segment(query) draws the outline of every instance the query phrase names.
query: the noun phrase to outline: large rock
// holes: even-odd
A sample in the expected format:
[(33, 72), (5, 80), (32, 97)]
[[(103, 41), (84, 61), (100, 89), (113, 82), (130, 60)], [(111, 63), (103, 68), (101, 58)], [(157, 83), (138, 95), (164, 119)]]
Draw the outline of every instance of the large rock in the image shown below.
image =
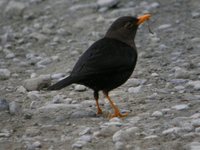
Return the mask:
[(24, 10), (26, 7), (25, 3), (14, 1), (10, 1), (6, 7), (5, 9), (4, 16), (9, 18), (13, 18), (22, 17)]
[(50, 86), (51, 82), (51, 78), (50, 75), (44, 75), (40, 76), (36, 78), (28, 79), (24, 81), (24, 87), (29, 91), (31, 91), (40, 90), (49, 86)]

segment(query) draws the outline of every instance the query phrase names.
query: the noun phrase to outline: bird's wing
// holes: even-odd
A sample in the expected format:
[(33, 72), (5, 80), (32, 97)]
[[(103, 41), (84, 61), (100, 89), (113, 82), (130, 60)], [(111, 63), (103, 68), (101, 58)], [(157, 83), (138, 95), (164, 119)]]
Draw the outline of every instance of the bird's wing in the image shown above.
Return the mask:
[(116, 40), (104, 38), (98, 41), (91, 46), (79, 59), (74, 68), (72, 72), (72, 76), (80, 76), (96, 74), (100, 74), (118, 71), (122, 71), (134, 67), (135, 63), (136, 63), (137, 55), (136, 49), (132, 48), (126, 44)]

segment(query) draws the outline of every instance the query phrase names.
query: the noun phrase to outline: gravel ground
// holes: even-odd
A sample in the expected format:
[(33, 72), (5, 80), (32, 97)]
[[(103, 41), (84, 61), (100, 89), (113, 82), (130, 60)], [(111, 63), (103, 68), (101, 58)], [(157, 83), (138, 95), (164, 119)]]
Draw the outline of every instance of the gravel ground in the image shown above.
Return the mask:
[[(200, 36), (200, 0), (151, 0), (145, 1), (137, 0), (133, 1), (129, 0), (76, 0), (72, 1), (62, 0), (22, 0), (14, 1), (0, 0), (0, 7), (0, 107), (0, 150), (69, 150), (73, 149), (94, 150), (200, 150), (200, 144)], [(139, 56), (135, 71), (129, 80), (122, 86), (112, 91), (110, 95), (122, 112), (129, 112), (129, 116), (124, 119), (114, 118), (110, 120), (106, 118), (106, 114), (112, 111), (109, 105), (101, 94), (100, 103), (105, 113), (101, 116), (96, 115), (96, 109), (92, 91), (84, 86), (72, 85), (59, 91), (48, 92), (42, 89), (69, 74), (78, 57), (95, 41), (102, 38), (112, 21), (120, 16), (131, 15), (140, 15), (148, 12), (152, 14), (149, 24), (155, 34), (150, 34), (147, 22), (139, 28), (135, 42), (138, 50)]]

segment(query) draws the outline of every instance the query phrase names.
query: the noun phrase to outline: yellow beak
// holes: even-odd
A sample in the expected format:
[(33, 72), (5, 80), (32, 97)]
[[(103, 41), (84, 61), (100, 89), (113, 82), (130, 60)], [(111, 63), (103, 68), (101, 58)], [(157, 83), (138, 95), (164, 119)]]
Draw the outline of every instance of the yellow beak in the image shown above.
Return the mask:
[(149, 20), (151, 16), (150, 14), (146, 14), (141, 16), (140, 16), (136, 19), (138, 19), (137, 25), (139, 25), (146, 21), (147, 20)]

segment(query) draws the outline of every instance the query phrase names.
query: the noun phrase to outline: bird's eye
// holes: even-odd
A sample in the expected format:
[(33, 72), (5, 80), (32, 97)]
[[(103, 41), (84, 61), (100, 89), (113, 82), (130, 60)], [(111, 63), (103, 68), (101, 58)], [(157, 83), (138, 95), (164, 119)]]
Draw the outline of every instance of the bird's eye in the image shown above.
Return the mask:
[(133, 28), (133, 24), (129, 22), (128, 22), (123, 26), (127, 29), (129, 29)]

